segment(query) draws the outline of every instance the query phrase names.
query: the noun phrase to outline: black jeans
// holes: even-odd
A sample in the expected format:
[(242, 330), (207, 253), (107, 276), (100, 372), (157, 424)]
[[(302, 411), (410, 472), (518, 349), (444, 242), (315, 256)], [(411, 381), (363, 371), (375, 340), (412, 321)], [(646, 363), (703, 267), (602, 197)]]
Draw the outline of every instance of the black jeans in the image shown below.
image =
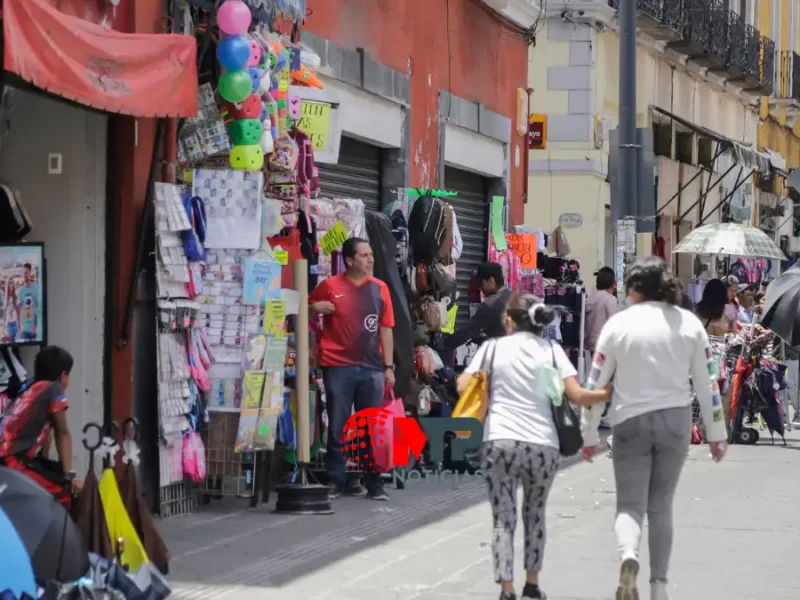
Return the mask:
[[(325, 388), (328, 423), (326, 466), (330, 484), (342, 488), (346, 486), (346, 465), (342, 455), (341, 440), (344, 428), (352, 413), (354, 407), (356, 411), (381, 406), (384, 392), (384, 378), (381, 370), (357, 366), (347, 366), (343, 367), (327, 367), (323, 369), (323, 379)], [(380, 474), (365, 472), (364, 477), (368, 491), (374, 491), (381, 486)]]

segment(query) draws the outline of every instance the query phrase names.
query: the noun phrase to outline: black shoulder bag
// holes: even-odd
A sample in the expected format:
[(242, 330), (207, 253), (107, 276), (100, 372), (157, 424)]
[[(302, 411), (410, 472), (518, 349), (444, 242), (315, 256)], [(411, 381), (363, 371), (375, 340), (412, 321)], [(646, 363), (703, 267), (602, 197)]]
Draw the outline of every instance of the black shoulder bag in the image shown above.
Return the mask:
[[(576, 455), (583, 445), (583, 439), (580, 427), (580, 415), (578, 410), (573, 405), (565, 395), (563, 395), (559, 404), (551, 401), (552, 415), (559, 441), (559, 446), (560, 454), (565, 457), (570, 457)], [(558, 372), (559, 370), (557, 366), (552, 342), (550, 341), (553, 367)]]

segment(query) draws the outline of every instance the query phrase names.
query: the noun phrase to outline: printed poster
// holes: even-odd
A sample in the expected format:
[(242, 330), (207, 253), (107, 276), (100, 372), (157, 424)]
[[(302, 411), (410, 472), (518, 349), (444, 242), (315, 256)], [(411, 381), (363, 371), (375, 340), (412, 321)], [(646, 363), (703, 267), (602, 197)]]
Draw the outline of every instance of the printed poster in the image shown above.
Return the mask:
[(269, 300), (281, 300), (281, 264), (275, 261), (261, 259), (252, 257), (245, 260), (243, 288), (243, 304), (259, 306), (263, 305)]
[(16, 244), (14, 245), (0, 245), (0, 344), (33, 345), (41, 345), (45, 343), (46, 337), (45, 303), (44, 298), (44, 246), (40, 244)]

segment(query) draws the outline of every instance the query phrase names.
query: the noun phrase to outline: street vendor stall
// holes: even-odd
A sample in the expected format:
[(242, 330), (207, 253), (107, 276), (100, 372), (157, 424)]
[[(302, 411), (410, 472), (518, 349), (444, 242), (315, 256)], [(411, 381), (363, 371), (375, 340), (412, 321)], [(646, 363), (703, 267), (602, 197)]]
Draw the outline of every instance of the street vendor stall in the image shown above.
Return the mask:
[[(786, 372), (786, 367), (772, 358), (764, 355), (764, 335), (756, 336), (757, 324), (739, 325), (740, 330), (736, 333), (712, 342), (712, 354), (709, 358), (709, 367), (717, 374), (715, 402), (721, 402), (726, 389), (721, 390), (717, 387), (720, 381), (727, 390), (725, 397), (725, 417), (729, 427), (729, 436), (732, 443), (755, 443), (759, 437), (758, 431), (750, 427), (744, 427), (744, 419), (749, 416), (753, 419), (759, 414), (772, 431), (783, 435), (783, 417), (775, 419), (775, 411), (782, 411), (777, 394), (783, 381), (779, 374)], [(784, 260), (786, 255), (762, 230), (733, 223), (719, 223), (701, 227), (689, 233), (672, 251), (677, 254), (706, 254), (718, 257), (762, 258)], [(776, 374), (770, 379), (771, 385), (766, 384), (767, 377), (763, 374), (767, 372)], [(726, 372), (732, 373), (732, 377), (727, 377)]]

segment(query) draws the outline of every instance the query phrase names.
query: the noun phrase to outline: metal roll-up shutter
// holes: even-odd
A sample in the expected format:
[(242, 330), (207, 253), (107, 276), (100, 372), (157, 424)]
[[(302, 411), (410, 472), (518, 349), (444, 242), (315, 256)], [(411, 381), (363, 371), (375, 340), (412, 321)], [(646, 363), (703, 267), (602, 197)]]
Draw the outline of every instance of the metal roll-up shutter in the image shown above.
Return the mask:
[(381, 163), (380, 148), (343, 136), (341, 140), (338, 164), (318, 164), (321, 192), (320, 196), (330, 198), (350, 198), (359, 199), (364, 202), (367, 209), (379, 211), (380, 207)]
[(487, 243), (487, 205), (488, 181), (484, 177), (465, 171), (446, 166), (445, 171), (445, 190), (454, 191), (459, 195), (446, 199), (455, 211), (457, 223), (463, 243), (463, 250), (456, 264), (456, 272), (459, 294), (459, 309), (457, 322), (463, 322), (469, 318), (469, 310), (468, 293), (473, 271), (486, 260), (488, 250)]

